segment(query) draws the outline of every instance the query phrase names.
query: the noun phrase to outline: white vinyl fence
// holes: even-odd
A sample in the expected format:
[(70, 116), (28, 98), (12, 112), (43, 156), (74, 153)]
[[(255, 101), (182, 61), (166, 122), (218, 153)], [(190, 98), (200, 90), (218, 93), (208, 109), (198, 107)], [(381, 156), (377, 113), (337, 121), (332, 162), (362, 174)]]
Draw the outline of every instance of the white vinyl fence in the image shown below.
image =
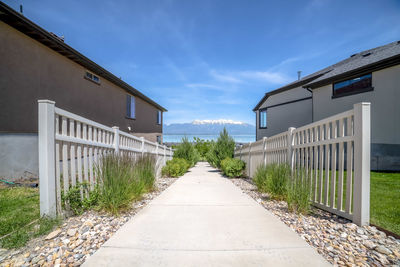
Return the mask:
[(172, 158), (173, 152), (171, 148), (148, 141), (142, 137), (140, 138), (121, 131), (116, 127), (111, 128), (87, 119), (59, 108), (55, 107), (55, 102), (48, 100), (39, 100), (39, 127), (38, 131), (39, 141), (39, 174), (40, 196), (40, 214), (53, 217), (61, 213), (61, 190), (68, 191), (70, 187), (83, 182), (87, 182), (92, 186), (97, 182), (94, 170), (100, 159), (104, 155), (108, 153), (115, 153), (136, 158), (137, 156), (147, 153), (154, 155), (156, 159), (157, 174), (159, 174), (166, 161)]
[(369, 224), (370, 188), (370, 103), (359, 103), (354, 105), (353, 109), (319, 121), (297, 128), (289, 128), (286, 132), (245, 145), (235, 150), (235, 157), (244, 160), (247, 166), (246, 173), (249, 177), (253, 177), (258, 166), (274, 163), (288, 163), (293, 170), (303, 170), (310, 179), (311, 201), (314, 206), (351, 220), (359, 225)]

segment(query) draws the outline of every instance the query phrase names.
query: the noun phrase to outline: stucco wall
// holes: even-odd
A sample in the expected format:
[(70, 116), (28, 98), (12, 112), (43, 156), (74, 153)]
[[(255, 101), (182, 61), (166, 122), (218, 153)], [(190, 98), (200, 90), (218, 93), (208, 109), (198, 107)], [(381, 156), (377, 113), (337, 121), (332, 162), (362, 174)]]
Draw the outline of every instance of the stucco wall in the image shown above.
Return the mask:
[(0, 177), (11, 181), (22, 178), (38, 177), (38, 138), (37, 134), (4, 134), (0, 133)]
[(372, 73), (372, 83), (374, 90), (369, 92), (337, 98), (332, 98), (332, 85), (327, 85), (313, 90), (313, 108), (314, 122), (344, 111), (352, 109), (355, 103), (364, 102), (371, 102), (371, 138), (372, 143), (394, 144), (400, 144), (400, 106), (399, 102), (400, 96), (400, 65), (399, 65)]
[(400, 96), (400, 65), (398, 65), (378, 71), (372, 73), (372, 81), (373, 91), (337, 98), (332, 98), (332, 85), (327, 85), (313, 90), (313, 110), (314, 122), (344, 111), (352, 109), (355, 103), (364, 102), (371, 102), (371, 170), (400, 170), (400, 106), (399, 102)]
[(256, 124), (257, 134), (257, 140), (261, 139), (265, 136), (271, 136), (285, 131), (290, 127), (299, 127), (312, 122), (312, 100), (310, 99), (286, 104), (273, 107), (269, 107), (271, 106), (304, 98), (311, 97), (311, 93), (301, 87), (299, 87), (273, 95), (267, 98), (261, 106), (260, 109), (267, 108), (267, 129), (259, 129), (259, 109), (256, 113), (257, 125)]
[(141, 99), (136, 97), (136, 120), (126, 119), (126, 91), (100, 76), (101, 81), (100, 85), (84, 79), (85, 69), (80, 65), (57, 53), (51, 49), (25, 35), (4, 23), (0, 21), (0, 111), (1, 117), (0, 132), (17, 133), (37, 133), (37, 120), (38, 112), (37, 99), (49, 99), (56, 102), (56, 106), (108, 126), (119, 126), (121, 130), (127, 131), (130, 126), (133, 132), (150, 133), (162, 133), (162, 126), (157, 124), (157, 108)]

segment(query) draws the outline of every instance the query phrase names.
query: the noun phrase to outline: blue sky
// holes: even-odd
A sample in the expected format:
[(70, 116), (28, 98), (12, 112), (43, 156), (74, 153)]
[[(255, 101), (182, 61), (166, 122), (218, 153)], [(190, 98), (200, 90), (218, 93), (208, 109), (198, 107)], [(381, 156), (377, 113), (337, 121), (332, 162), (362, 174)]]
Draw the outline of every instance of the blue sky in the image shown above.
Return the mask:
[(5, 3), (16, 9), (23, 3), (25, 16), (47, 30), (65, 36), (65, 42), (170, 110), (164, 116), (164, 123), (187, 122), (197, 119), (229, 119), (255, 123), (255, 118), (252, 109), (266, 92), (277, 88), (296, 79), (298, 70), (307, 75), (360, 51), (400, 40), (400, 0), (359, 1), (323, 0), (297, 1), (224, 0), (136, 1), (16, 1), (6, 0)]

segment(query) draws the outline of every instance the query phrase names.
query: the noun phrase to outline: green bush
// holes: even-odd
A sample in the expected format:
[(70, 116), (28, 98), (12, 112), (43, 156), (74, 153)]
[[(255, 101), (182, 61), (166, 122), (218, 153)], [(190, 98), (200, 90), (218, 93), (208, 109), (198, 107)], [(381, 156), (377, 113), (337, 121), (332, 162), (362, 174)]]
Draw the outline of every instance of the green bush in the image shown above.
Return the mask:
[(208, 159), (210, 164), (218, 168), (222, 167), (221, 166), (221, 161), (225, 159), (226, 158), (233, 158), (235, 146), (235, 142), (233, 138), (229, 135), (225, 127), (221, 133), (220, 131), (220, 135), (215, 144), (210, 151), (211, 155), (208, 155)]
[(187, 137), (183, 137), (181, 143), (175, 147), (174, 155), (172, 156), (175, 158), (179, 158), (184, 159), (191, 165), (189, 166), (193, 166), (199, 161), (200, 157), (200, 156), (198, 152), (194, 147), (194, 145), (190, 142), (189, 141)]
[(241, 161), (243, 160), (232, 158), (227, 158), (221, 161), (221, 169), (225, 175), (232, 178), (234, 177), (238, 177), (242, 176), (244, 168), (245, 168), (245, 162)]
[(136, 160), (129, 157), (112, 154), (109, 154), (101, 158), (100, 163), (96, 169), (96, 174), (99, 179), (99, 207), (114, 214), (118, 214), (121, 211), (129, 207), (130, 203), (141, 196), (145, 192), (152, 189), (155, 177), (155, 161), (153, 157), (148, 155), (145, 155)]
[(190, 168), (190, 164), (184, 159), (180, 158), (174, 158), (171, 160), (167, 161), (165, 166), (162, 169), (162, 174), (163, 176), (172, 177), (177, 177), (181, 176)]
[(99, 201), (99, 189), (98, 185), (93, 186), (95, 187), (91, 191), (89, 187), (90, 185), (86, 182), (82, 182), (84, 183), (79, 183), (75, 186), (71, 186), (66, 194), (62, 189), (61, 193), (62, 205), (64, 209), (67, 203), (69, 208), (75, 215), (80, 215), (85, 211), (97, 205)]
[(306, 176), (304, 170), (299, 170), (296, 174), (294, 178), (288, 183), (287, 190), (287, 197), (286, 199), (288, 206), (289, 211), (291, 211), (302, 214), (306, 214), (309, 212), (311, 203), (310, 202), (311, 189), (310, 186), (310, 178)]
[(204, 140), (197, 137), (195, 137), (194, 140), (194, 148), (198, 151), (200, 159), (199, 157), (200, 162), (201, 161), (207, 161), (207, 155), (212, 147), (213, 147), (214, 142), (209, 140)]
[(290, 168), (288, 164), (271, 164), (267, 166), (261, 166), (258, 168), (254, 177), (254, 181), (259, 191), (266, 192), (270, 194), (271, 198), (279, 200), (284, 200), (286, 197), (287, 188), (287, 184), (291, 176), (291, 172)]

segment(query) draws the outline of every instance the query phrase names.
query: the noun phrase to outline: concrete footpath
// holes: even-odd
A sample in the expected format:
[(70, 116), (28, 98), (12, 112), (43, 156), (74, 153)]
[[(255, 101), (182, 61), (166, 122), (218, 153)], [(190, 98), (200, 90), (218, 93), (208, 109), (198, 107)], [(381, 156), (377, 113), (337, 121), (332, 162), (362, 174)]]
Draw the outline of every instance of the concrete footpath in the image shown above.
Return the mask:
[(199, 163), (149, 204), (128, 222), (91, 257), (82, 266), (216, 266), (331, 266), (328, 262), (294, 232), (277, 218), (244, 193), (229, 180), (224, 178), (213, 168), (206, 163)]

